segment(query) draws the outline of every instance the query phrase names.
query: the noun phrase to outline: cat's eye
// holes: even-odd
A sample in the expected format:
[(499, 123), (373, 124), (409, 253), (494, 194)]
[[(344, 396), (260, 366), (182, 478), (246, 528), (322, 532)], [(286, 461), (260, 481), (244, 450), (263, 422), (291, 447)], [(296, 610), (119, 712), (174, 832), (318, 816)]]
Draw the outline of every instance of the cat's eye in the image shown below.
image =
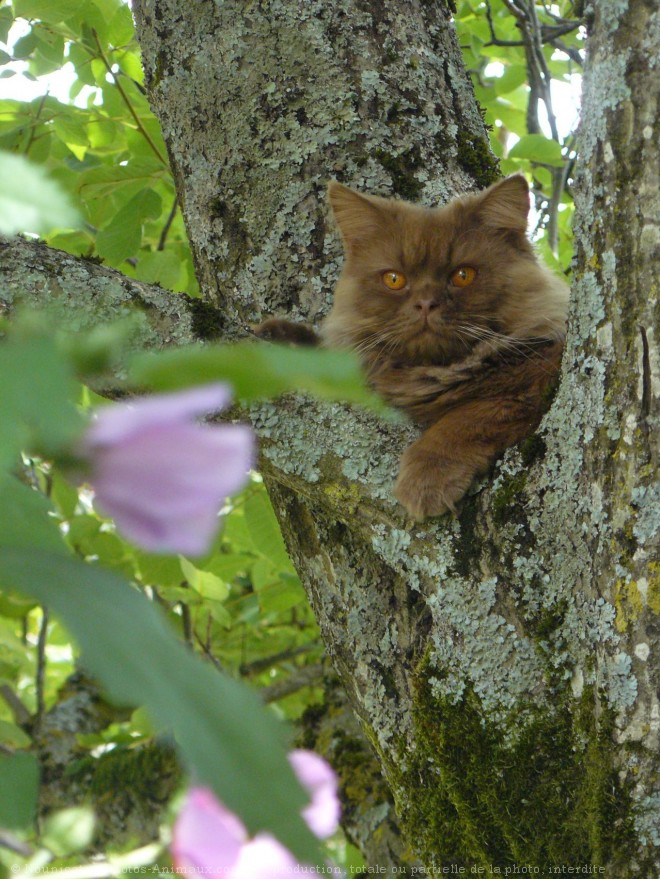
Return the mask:
[(393, 270), (388, 270), (382, 274), (382, 281), (387, 288), (394, 291), (398, 291), (404, 288), (407, 283), (407, 278), (403, 273)]
[(467, 266), (460, 266), (451, 273), (450, 280), (453, 285), (460, 288), (466, 287), (472, 284), (476, 277), (477, 273), (473, 267)]

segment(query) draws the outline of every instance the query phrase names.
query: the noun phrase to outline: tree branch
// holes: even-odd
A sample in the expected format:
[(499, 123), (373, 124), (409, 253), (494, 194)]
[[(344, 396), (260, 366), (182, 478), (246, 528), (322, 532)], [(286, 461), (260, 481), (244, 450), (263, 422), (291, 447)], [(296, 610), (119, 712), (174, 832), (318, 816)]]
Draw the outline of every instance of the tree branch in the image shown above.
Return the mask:
[(0, 312), (9, 315), (22, 307), (48, 311), (56, 319), (59, 326), (82, 330), (125, 318), (128, 311), (137, 317), (133, 344), (136, 349), (153, 349), (217, 338), (223, 330), (223, 316), (205, 303), (182, 294), (174, 294), (157, 286), (131, 279), (115, 270), (49, 247), (38, 241), (19, 237), (8, 238), (0, 236)]

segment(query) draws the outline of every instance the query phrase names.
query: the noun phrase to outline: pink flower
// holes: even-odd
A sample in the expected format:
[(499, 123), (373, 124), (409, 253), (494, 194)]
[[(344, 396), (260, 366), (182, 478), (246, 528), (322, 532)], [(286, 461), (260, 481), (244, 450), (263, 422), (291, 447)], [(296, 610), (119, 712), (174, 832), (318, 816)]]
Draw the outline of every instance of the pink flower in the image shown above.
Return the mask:
[[(174, 826), (171, 850), (176, 871), (186, 874), (201, 874), (212, 879), (275, 879), (299, 872), (294, 856), (270, 834), (260, 833), (250, 840), (242, 822), (218, 800), (210, 790), (194, 786), (189, 791)], [(302, 813), (311, 830), (320, 838), (326, 838), (337, 829), (339, 821), (339, 806), (336, 777), (327, 763), (313, 752), (299, 750), (291, 753), (289, 759), (300, 781), (310, 791), (311, 801)]]
[(83, 439), (80, 451), (91, 463), (90, 479), (99, 509), (114, 519), (118, 530), (136, 544), (149, 551), (198, 555), (208, 550), (218, 527), (218, 510), (225, 498), (243, 486), (256, 455), (252, 430), (246, 425), (198, 425), (193, 418), (222, 408), (228, 404), (232, 393), (225, 384), (213, 384), (176, 393), (146, 398), (136, 398), (129, 403), (112, 405), (102, 408)]

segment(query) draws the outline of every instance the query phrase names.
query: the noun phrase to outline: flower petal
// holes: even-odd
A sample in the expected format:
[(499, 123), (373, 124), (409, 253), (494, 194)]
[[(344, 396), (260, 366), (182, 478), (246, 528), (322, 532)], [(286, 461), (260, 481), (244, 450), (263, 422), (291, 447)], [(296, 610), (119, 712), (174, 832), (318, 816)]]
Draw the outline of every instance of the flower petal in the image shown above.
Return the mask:
[(263, 832), (242, 847), (238, 860), (231, 870), (229, 879), (284, 879), (288, 876), (294, 877), (300, 870), (296, 870), (297, 861), (287, 849), (273, 837)]
[(171, 850), (176, 871), (226, 879), (228, 872), (237, 864), (247, 837), (245, 828), (236, 816), (219, 803), (211, 790), (194, 786), (188, 793), (183, 806), (174, 824)]
[(215, 383), (185, 390), (180, 392), (149, 397), (135, 397), (130, 402), (108, 405), (97, 410), (95, 420), (88, 430), (85, 443), (86, 447), (116, 443), (135, 433), (147, 428), (178, 422), (188, 422), (193, 418), (211, 413), (226, 407), (230, 401), (232, 395), (230, 386), (223, 383)]
[(226, 497), (242, 487), (255, 458), (255, 442), (251, 429), (244, 425), (163, 424), (129, 434), (115, 443), (97, 448), (92, 458), (92, 481), (98, 507), (113, 518), (119, 531), (138, 544), (151, 551), (197, 555), (206, 551), (217, 529), (219, 508)]
[(302, 815), (312, 832), (320, 838), (326, 838), (336, 831), (339, 824), (340, 806), (338, 795), (338, 785), (336, 775), (328, 763), (312, 751), (302, 750), (295, 750), (287, 756), (299, 780), (310, 793), (312, 802), (302, 810)]

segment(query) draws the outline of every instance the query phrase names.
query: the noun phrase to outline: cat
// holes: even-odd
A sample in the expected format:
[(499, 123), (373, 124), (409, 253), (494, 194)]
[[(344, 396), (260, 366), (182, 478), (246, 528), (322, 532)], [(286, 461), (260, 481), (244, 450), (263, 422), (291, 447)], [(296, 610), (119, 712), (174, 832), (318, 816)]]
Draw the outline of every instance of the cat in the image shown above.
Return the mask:
[(529, 206), (528, 182), (519, 174), (497, 182), (481, 193), (465, 195), (440, 208), (427, 208), (402, 201), (361, 194), (333, 180), (328, 187), (329, 200), (344, 244), (345, 263), (336, 287), (333, 306), (318, 335), (309, 327), (276, 318), (265, 321), (257, 329), (258, 335), (272, 339), (350, 349), (357, 351), (371, 385), (387, 400), (407, 413), (425, 431), (402, 455), (394, 493), (409, 515), (419, 521), (453, 511), (477, 475), (485, 473), (502, 452), (534, 431), (548, 405), (548, 399), (559, 372), (565, 330), (569, 287), (539, 262), (526, 235)]

